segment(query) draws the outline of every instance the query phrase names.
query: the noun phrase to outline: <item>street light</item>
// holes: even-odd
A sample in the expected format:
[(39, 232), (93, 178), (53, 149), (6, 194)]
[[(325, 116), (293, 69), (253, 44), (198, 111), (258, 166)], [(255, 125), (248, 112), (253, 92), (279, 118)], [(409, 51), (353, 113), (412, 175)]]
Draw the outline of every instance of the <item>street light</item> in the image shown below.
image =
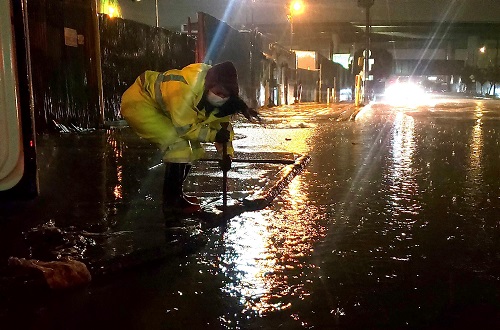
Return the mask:
[(297, 102), (298, 98), (297, 72), (297, 60), (295, 56), (295, 53), (293, 53), (293, 21), (295, 16), (298, 15), (302, 14), (304, 11), (304, 4), (302, 0), (292, 0), (292, 1), (289, 6), (287, 18), (289, 19), (290, 23), (290, 50), (293, 54), (295, 62), (294, 65), (293, 69), (295, 72), (295, 86), (294, 90), (295, 98), (294, 102)]
[[(250, 2), (250, 14), (251, 28), (253, 31), (254, 27), (254, 9), (255, 1), (257, 0), (248, 0), (246, 1)], [(248, 16), (246, 16), (246, 21), (248, 25)]]
[(290, 50), (294, 49), (293, 48), (293, 21), (294, 17), (303, 13), (305, 7), (303, 1), (299, 0), (293, 0), (290, 4), (288, 18), (290, 22)]
[(370, 54), (370, 8), (374, 5), (374, 0), (358, 0), (358, 6), (365, 8), (366, 16), (366, 26), (365, 30), (366, 36), (365, 57), (364, 62), (364, 75), (363, 79), (364, 83), (364, 100), (365, 104), (368, 103), (367, 83), (368, 77), (369, 62)]
[(119, 4), (117, 0), (101, 0), (96, 2), (96, 7), (99, 13), (106, 14), (111, 18), (116, 17), (122, 17), (121, 12), (121, 10)]

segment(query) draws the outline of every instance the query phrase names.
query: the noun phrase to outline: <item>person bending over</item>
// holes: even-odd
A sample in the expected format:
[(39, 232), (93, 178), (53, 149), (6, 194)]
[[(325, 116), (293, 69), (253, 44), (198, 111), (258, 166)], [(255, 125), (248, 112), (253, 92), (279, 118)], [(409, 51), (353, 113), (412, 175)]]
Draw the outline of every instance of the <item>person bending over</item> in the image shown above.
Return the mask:
[(237, 72), (233, 62), (224, 62), (212, 66), (202, 63), (191, 64), (181, 69), (175, 69), (164, 72), (147, 71), (141, 74), (123, 94), (121, 102), (121, 114), (131, 128), (141, 137), (157, 145), (162, 152), (166, 169), (163, 187), (163, 213), (168, 214), (192, 214), (201, 210), (198, 198), (183, 193), (183, 184), (187, 177), (193, 162), (203, 157), (205, 151), (201, 145), (205, 142), (214, 142), (217, 149), (221, 153), (223, 143), (227, 144), (227, 157), (221, 161), (221, 168), (228, 170), (231, 166), (231, 157), (235, 154), (231, 142), (235, 134), (229, 121), (231, 116), (237, 113), (243, 114), (248, 120), (259, 119), (258, 114), (254, 109), (250, 109), (239, 96), (239, 90)]

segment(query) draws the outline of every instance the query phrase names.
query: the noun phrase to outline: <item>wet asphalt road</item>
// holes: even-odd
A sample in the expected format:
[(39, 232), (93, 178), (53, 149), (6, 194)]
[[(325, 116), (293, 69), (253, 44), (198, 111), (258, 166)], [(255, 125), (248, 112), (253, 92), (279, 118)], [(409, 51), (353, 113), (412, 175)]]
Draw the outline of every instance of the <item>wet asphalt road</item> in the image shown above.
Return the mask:
[[(208, 243), (189, 254), (99, 280), (82, 289), (12, 299), (8, 311), (1, 318), (27, 329), (87, 329), (91, 328), (156, 329), (394, 329), (498, 328), (500, 324), (500, 227), (500, 101), (448, 98), (417, 106), (391, 106), (375, 103), (364, 108), (353, 121), (345, 120), (349, 113), (314, 104), (264, 110), (265, 127), (241, 123), (234, 128), (238, 136), (235, 147), (240, 153), (309, 154), (312, 160), (302, 174), (296, 177), (270, 207), (263, 210), (244, 213), (232, 219), (227, 226), (207, 233)], [(127, 149), (140, 147), (136, 140), (112, 137), (114, 133), (106, 137), (124, 145), (116, 149), (126, 161), (107, 166), (118, 169), (115, 189), (110, 190), (109, 201), (96, 211), (102, 219), (113, 222), (110, 212), (135, 229), (144, 227), (162, 236), (162, 221), (157, 219), (157, 199), (162, 171), (150, 168), (156, 161), (145, 148), (141, 166), (127, 161)], [(241, 198), (266, 181), (277, 166), (259, 167), (237, 163), (229, 178), (233, 198)], [(216, 176), (205, 175), (212, 165), (203, 163), (195, 165), (188, 191), (209, 186), (201, 195), (208, 199), (216, 197)], [(127, 167), (142, 166), (142, 178), (128, 176)]]

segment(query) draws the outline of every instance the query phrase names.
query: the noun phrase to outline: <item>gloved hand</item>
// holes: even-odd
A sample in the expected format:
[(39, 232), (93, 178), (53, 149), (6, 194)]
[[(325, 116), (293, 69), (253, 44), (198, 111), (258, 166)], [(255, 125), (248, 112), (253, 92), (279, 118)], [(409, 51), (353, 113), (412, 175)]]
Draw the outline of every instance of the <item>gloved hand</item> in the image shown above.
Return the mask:
[(251, 122), (257, 122), (261, 123), (262, 121), (262, 120), (259, 114), (255, 109), (251, 108), (247, 108), (243, 110), (242, 113), (245, 117), (245, 118)]
[(215, 138), (215, 142), (224, 143), (229, 142), (230, 137), (230, 133), (228, 129), (223, 128), (217, 132)]
[(225, 155), (225, 158), (224, 155), (220, 161), (219, 159), (219, 165), (222, 171), (228, 171), (231, 169), (232, 161), (231, 156), (229, 155)]

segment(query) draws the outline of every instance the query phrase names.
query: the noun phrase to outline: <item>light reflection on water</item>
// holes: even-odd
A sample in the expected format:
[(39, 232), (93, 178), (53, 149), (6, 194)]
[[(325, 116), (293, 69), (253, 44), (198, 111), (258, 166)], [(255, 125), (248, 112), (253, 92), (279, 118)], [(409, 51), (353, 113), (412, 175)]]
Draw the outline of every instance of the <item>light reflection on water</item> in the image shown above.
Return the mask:
[[(281, 151), (311, 154), (312, 161), (303, 174), (297, 176), (271, 206), (265, 210), (245, 213), (231, 220), (229, 226), (217, 233), (208, 248), (178, 267), (168, 264), (159, 276), (155, 267), (140, 284), (124, 285), (113, 284), (116, 299), (137, 294), (128, 310), (135, 310), (136, 321), (159, 325), (158, 319), (167, 316), (166, 323), (176, 328), (221, 328), (298, 328), (376, 328), (425, 328), (444, 313), (487, 315), (477, 310), (498, 306), (498, 213), (500, 201), (498, 191), (498, 116), (493, 120), (480, 101), (474, 110), (469, 100), (462, 108), (453, 104), (427, 109), (397, 112), (372, 106), (361, 122), (327, 123), (298, 128), (273, 128), (263, 133), (250, 127), (238, 130), (245, 138), (235, 141), (238, 150), (275, 151), (273, 144)], [(114, 136), (105, 146), (109, 153), (103, 165), (116, 170), (108, 173), (107, 201), (142, 201), (147, 187), (158, 187), (154, 196), (160, 196), (160, 169), (149, 172), (146, 178), (130, 174), (130, 168), (148, 162), (114, 142)], [(243, 195), (260, 187), (273, 176), (274, 167), (236, 165), (229, 178), (254, 183), (231, 193)], [(137, 209), (142, 221), (150, 226), (155, 214), (149, 218), (143, 216), (144, 210)], [(219, 180), (204, 183), (197, 190), (218, 185)], [(147, 231), (140, 244), (152, 239)], [(109, 241), (110, 250), (120, 245)], [(96, 307), (103, 302), (94, 298)], [(123, 179), (124, 193), (120, 193)], [(149, 274), (155, 273), (154, 282)]]
[[(388, 193), (387, 200), (388, 213), (396, 220), (403, 221), (401, 230), (404, 230), (406, 220), (410, 220), (407, 215), (417, 215), (422, 206), (415, 199), (419, 192), (418, 184), (416, 178), (416, 171), (413, 167), (415, 148), (416, 148), (415, 137), (415, 124), (413, 118), (399, 111), (394, 120), (392, 131), (392, 137), (389, 145), (391, 158), (385, 172), (389, 186), (387, 189)], [(403, 231), (400, 235), (404, 236), (403, 239), (411, 239), (411, 231)], [(407, 230), (412, 228), (406, 228)]]
[(259, 213), (255, 212), (241, 215), (241, 221), (234, 222), (234, 226), (231, 226), (226, 235), (227, 243), (232, 246), (231, 253), (227, 253), (222, 256), (222, 264), (232, 264), (233, 271), (238, 274), (237, 281), (228, 283), (222, 290), (233, 296), (240, 297), (245, 310), (265, 310), (271, 307), (262, 306), (259, 308), (255, 306), (256, 302), (268, 291), (269, 283), (266, 282), (266, 274), (272, 272), (275, 260), (271, 258), (267, 250), (266, 243), (269, 239), (270, 234), (266, 229), (270, 211)]
[(115, 201), (116, 202), (122, 199), (123, 195), (123, 189), (122, 184), (123, 176), (123, 169), (121, 165), (118, 165), (117, 168), (117, 174), (118, 184), (116, 184), (113, 190)]
[(109, 166), (116, 166), (116, 183), (113, 188), (113, 193), (114, 199), (112, 202), (116, 203), (121, 201), (123, 197), (123, 168), (122, 164), (123, 160), (123, 142), (115, 135), (120, 134), (115, 130), (108, 130), (108, 135), (107, 142), (112, 151), (109, 154), (112, 159), (112, 164), (109, 164)]
[[(237, 280), (228, 282), (222, 290), (231, 296), (239, 297), (242, 305), (242, 313), (261, 315), (290, 308), (293, 298), (285, 298), (290, 295), (296, 298), (309, 295), (302, 281), (298, 280), (302, 271), (311, 265), (304, 264), (303, 259), (311, 254), (313, 245), (320, 237), (315, 221), (317, 215), (308, 208), (308, 200), (303, 180), (299, 176), (294, 178), (279, 198), (274, 203), (280, 205), (280, 212), (268, 210), (245, 213), (233, 221), (226, 234), (227, 243), (231, 248), (221, 257), (222, 265), (231, 265), (232, 272), (236, 274)], [(251, 128), (242, 128), (237, 132), (244, 137), (234, 141), (235, 150), (246, 152), (246, 145), (262, 144), (261, 152), (265, 152), (266, 146), (272, 146), (271, 151), (279, 150), (299, 154), (308, 154), (311, 145), (308, 140), (314, 130), (298, 123), (299, 129), (289, 125), (274, 127), (258, 134)]]
[(470, 195), (474, 196), (480, 191), (479, 188), (483, 182), (482, 175), (482, 150), (484, 145), (483, 126), (482, 119), (483, 115), (484, 105), (482, 102), (478, 102), (474, 112), (476, 119), (475, 124), (472, 129), (472, 134), (470, 138), (470, 148), (469, 152), (468, 161), (467, 186), (470, 191)]
[[(340, 326), (359, 328), (419, 328), (448, 310), (479, 295), (474, 292), (478, 283), (483, 297), (488, 291), (488, 282), (468, 282), (476, 273), (469, 272), (463, 277), (463, 269), (490, 275), (486, 265), (494, 265), (495, 257), (483, 258), (476, 262), (477, 256), (494, 255), (495, 231), (480, 233), (475, 218), (467, 224), (462, 218), (470, 219), (471, 205), (453, 202), (469, 194), (476, 203), (488, 189), (495, 192), (498, 188), (476, 184), (481, 180), (498, 184), (498, 178), (487, 180), (486, 165), (498, 169), (485, 163), (485, 140), (498, 135), (487, 134), (482, 125), (487, 122), (477, 109), (476, 117), (482, 121), (471, 124), (470, 100), (461, 107), (436, 105), (433, 109), (394, 109), (367, 107), (360, 121), (337, 124), (319, 124), (313, 129), (279, 128), (259, 135), (249, 127), (239, 131), (247, 137), (235, 142), (242, 148), (251, 150), (254, 144), (277, 144), (281, 150), (312, 154), (312, 160), (305, 173), (295, 178), (282, 195), (266, 211), (246, 213), (233, 220), (225, 234), (224, 251), (220, 253), (221, 262), (216, 271), (231, 278), (221, 284), (223, 293), (237, 299), (239, 305), (227, 312), (216, 311), (219, 320), (238, 320), (243, 326), (248, 319), (253, 328), (334, 328)], [(492, 212), (479, 208), (480, 216), (485, 217), (493, 224)], [(234, 323), (222, 321), (229, 329)], [(469, 239), (453, 239), (460, 234)], [(467, 184), (477, 190), (466, 191)], [(243, 317), (236, 315), (235, 310), (242, 311)], [(453, 306), (453, 298), (460, 302)], [(467, 268), (468, 263), (477, 266)], [(316, 134), (312, 140), (311, 131)]]
[(292, 308), (293, 301), (309, 296), (307, 285), (308, 274), (314, 270), (315, 266), (307, 262), (313, 251), (313, 247), (325, 233), (318, 221), (319, 212), (310, 206), (303, 179), (299, 176), (294, 179), (283, 194), (279, 201), (275, 201), (280, 211), (270, 210), (259, 212), (244, 213), (238, 221), (233, 221), (231, 227), (226, 236), (227, 242), (232, 246), (231, 253), (224, 254), (222, 264), (231, 264), (238, 275), (238, 280), (226, 284), (223, 290), (233, 296), (239, 296), (243, 307), (243, 313), (250, 313), (260, 315)]

